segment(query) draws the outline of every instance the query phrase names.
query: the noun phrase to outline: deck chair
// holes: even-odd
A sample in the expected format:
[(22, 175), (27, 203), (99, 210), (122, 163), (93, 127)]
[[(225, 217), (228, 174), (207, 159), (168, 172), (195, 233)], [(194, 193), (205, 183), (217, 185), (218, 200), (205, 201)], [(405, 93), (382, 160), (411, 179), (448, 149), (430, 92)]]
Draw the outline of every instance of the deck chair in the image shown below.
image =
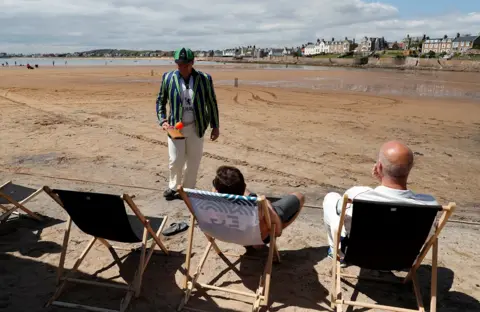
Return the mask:
[[(23, 205), (43, 191), (43, 188), (35, 189), (12, 183), (12, 181), (9, 181), (4, 184), (0, 186), (0, 209), (4, 211), (0, 216), (0, 223), (6, 221), (13, 213), (18, 214), (17, 210), (22, 210), (29, 216), (41, 222), (42, 218), (30, 210)], [(7, 207), (6, 205), (11, 205), (11, 207)]]
[[(167, 256), (169, 252), (160, 239), (160, 234), (166, 223), (168, 217), (156, 218), (145, 218), (133, 201), (134, 196), (123, 194), (122, 196), (107, 194), (51, 189), (45, 185), (44, 191), (68, 213), (68, 217), (57, 275), (57, 288), (54, 294), (45, 306), (53, 305), (65, 307), (78, 308), (93, 311), (114, 311), (92, 306), (75, 304), (66, 302), (56, 301), (63, 291), (67, 282), (71, 282), (113, 288), (125, 289), (127, 293), (121, 302), (119, 311), (123, 312), (126, 310), (133, 296), (138, 297), (141, 289), (142, 277), (157, 244)], [(132, 283), (126, 285), (122, 285), (78, 279), (72, 277), (78, 269), (80, 265), (97, 240), (109, 249), (117, 264), (121, 262), (114, 250), (131, 250), (129, 249), (112, 246), (107, 240), (123, 243), (141, 243), (141, 254), (138, 268)], [(76, 224), (81, 231), (93, 237), (88, 244), (69, 272), (63, 276), (64, 266), (72, 221)], [(128, 205), (135, 215), (128, 215), (125, 208), (124, 200)], [(148, 235), (153, 239), (150, 245), (148, 255), (146, 255)], [(158, 228), (156, 233), (153, 228)]]
[[(343, 305), (394, 311), (425, 311), (419, 284), (416, 277), (417, 270), (432, 247), (432, 263), (430, 312), (436, 312), (436, 305), (438, 242), (439, 234), (456, 208), (456, 203), (451, 203), (447, 206), (441, 206), (369, 201), (357, 199), (350, 199), (344, 194), (338, 230), (343, 228), (347, 203), (353, 203), (350, 234), (342, 241), (341, 250), (339, 244), (341, 231), (337, 231), (334, 236), (334, 258), (332, 272), (331, 305), (339, 311), (343, 311)], [(341, 278), (359, 278), (377, 281), (386, 281), (381, 279), (372, 277), (361, 277), (341, 273), (339, 256), (340, 250), (344, 251), (344, 263), (362, 268), (374, 270), (409, 270), (408, 275), (404, 278), (403, 283), (412, 281), (418, 307), (418, 310), (406, 309), (396, 307), (345, 300), (342, 295)], [(438, 211), (442, 211), (441, 216), (430, 236)]]
[[(185, 307), (189, 299), (194, 288), (222, 291), (252, 298), (252, 311), (258, 311), (261, 305), (268, 305), (272, 265), (275, 253), (276, 260), (280, 261), (275, 235), (275, 226), (271, 221), (265, 197), (250, 197), (209, 192), (178, 187), (178, 192), (191, 213), (188, 248), (186, 258), (184, 287), (184, 296), (178, 308), (179, 312)], [(263, 245), (259, 224), (260, 217), (264, 218), (270, 230), (270, 238), (269, 251), (263, 274), (260, 279), (259, 287), (256, 292), (245, 292), (198, 282), (203, 267), (212, 247), (230, 269), (234, 269), (233, 265), (225, 256), (217, 245), (216, 240), (235, 244), (252, 245)], [(195, 219), (200, 229), (207, 238), (208, 242), (204, 253), (193, 275), (190, 274), (190, 263), (194, 233)], [(245, 244), (245, 240), (238, 241), (239, 233), (250, 241)]]

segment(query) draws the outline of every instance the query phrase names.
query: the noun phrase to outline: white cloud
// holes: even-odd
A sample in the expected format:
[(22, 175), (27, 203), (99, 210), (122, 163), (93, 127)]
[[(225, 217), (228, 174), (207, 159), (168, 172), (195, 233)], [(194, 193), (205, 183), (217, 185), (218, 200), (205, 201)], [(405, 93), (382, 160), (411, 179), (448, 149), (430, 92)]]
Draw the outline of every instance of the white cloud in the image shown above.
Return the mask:
[(270, 46), (297, 46), (308, 41), (314, 41), (318, 38), (346, 37), (359, 39), (364, 36), (383, 36), (388, 40), (401, 40), (407, 33), (413, 36), (426, 34), (432, 37), (467, 32), (477, 34), (480, 28), (480, 13), (461, 14), (457, 13), (445, 16), (420, 18), (414, 20), (402, 19), (397, 8), (386, 3), (363, 0), (261, 0), (225, 0), (219, 5), (216, 0), (197, 0), (193, 2), (169, 2), (162, 0), (51, 0), (33, 1), (29, 0), (2, 0), (0, 4), (0, 51), (11, 52), (69, 52), (100, 48), (157, 49), (174, 49), (179, 46), (189, 46), (193, 49), (208, 49), (225, 48), (243, 45)]

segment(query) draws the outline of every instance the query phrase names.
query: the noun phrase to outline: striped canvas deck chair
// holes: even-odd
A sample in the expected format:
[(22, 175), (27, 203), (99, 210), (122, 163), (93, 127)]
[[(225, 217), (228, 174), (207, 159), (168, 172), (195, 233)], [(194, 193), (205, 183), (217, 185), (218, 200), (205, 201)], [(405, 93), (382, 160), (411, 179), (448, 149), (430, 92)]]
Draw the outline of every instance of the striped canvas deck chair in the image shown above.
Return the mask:
[[(57, 300), (65, 288), (67, 282), (84, 284), (103, 287), (122, 289), (127, 292), (121, 303), (118, 311), (122, 312), (126, 310), (133, 296), (138, 297), (140, 293), (143, 275), (157, 244), (164, 253), (168, 255), (168, 250), (161, 241), (160, 234), (166, 223), (168, 217), (154, 218), (144, 216), (133, 201), (134, 196), (106, 194), (53, 189), (45, 186), (45, 192), (68, 213), (68, 217), (57, 275), (57, 290), (45, 306), (53, 305), (70, 308), (78, 308), (91, 311), (115, 311), (87, 305), (70, 303)], [(96, 241), (108, 248), (117, 264), (121, 264), (115, 250), (130, 250), (132, 249), (113, 246), (106, 240), (122, 243), (141, 243), (141, 247), (133, 250), (141, 250), (139, 265), (132, 282), (125, 285), (79, 279), (73, 277)], [(64, 266), (72, 221), (83, 232), (91, 237), (91, 239), (71, 270), (63, 276)], [(125, 202), (134, 214), (128, 215), (124, 203)], [(149, 235), (152, 241), (146, 254)]]
[[(350, 199), (344, 194), (338, 230), (344, 226), (347, 203), (353, 203), (350, 233), (342, 242), (341, 248), (344, 253), (344, 262), (349, 265), (354, 265), (364, 269), (393, 271), (400, 270), (409, 270), (407, 275), (403, 280), (403, 284), (412, 281), (418, 309), (406, 309), (397, 307), (345, 300), (342, 295), (341, 278), (354, 278), (386, 282), (382, 279), (371, 277), (361, 277), (342, 273), (340, 269), (340, 262), (337, 256), (340, 251), (340, 230), (334, 236), (334, 258), (332, 272), (331, 305), (338, 311), (343, 311), (343, 305), (393, 311), (417, 311), (424, 312), (425, 310), (419, 285), (416, 277), (416, 273), (430, 249), (432, 249), (432, 264), (431, 283), (430, 312), (436, 312), (438, 247), (438, 240), (440, 233), (457, 206), (454, 202), (446, 206), (370, 201), (358, 199)], [(439, 221), (435, 224), (438, 212), (442, 212)]]
[[(199, 288), (210, 290), (223, 291), (252, 298), (252, 311), (258, 311), (260, 307), (268, 305), (272, 265), (275, 256), (278, 261), (280, 260), (275, 237), (275, 226), (271, 220), (265, 197), (251, 197), (216, 193), (183, 188), (179, 187), (178, 192), (191, 213), (188, 248), (186, 257), (185, 278), (183, 287), (184, 291), (184, 296), (178, 308), (180, 312), (187, 303), (194, 289)], [(270, 238), (269, 251), (263, 274), (256, 292), (245, 292), (198, 282), (204, 265), (212, 247), (230, 269), (234, 266), (225, 256), (217, 245), (215, 240), (242, 245), (263, 245), (259, 226), (260, 218), (264, 218), (270, 230)], [(204, 253), (193, 275), (190, 274), (190, 262), (194, 232), (195, 220), (199, 227), (207, 238), (208, 242)]]
[(6, 221), (13, 213), (18, 214), (17, 210), (22, 210), (29, 216), (36, 220), (41, 221), (41, 217), (25, 207), (24, 204), (31, 200), (44, 190), (43, 188), (35, 189), (31, 188), (8, 181), (0, 186), (0, 209), (4, 211), (2, 213), (0, 216), (0, 223)]

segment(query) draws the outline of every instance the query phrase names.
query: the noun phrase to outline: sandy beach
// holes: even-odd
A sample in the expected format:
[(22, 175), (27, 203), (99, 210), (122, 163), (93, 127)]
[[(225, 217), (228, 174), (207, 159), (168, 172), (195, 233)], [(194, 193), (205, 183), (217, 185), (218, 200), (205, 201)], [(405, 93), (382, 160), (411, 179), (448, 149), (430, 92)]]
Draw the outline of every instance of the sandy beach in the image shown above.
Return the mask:
[[(415, 153), (415, 166), (411, 175), (409, 187), (416, 192), (433, 194), (440, 203), (456, 202), (458, 207), (452, 219), (480, 223), (480, 73), (430, 72), (331, 69), (305, 70), (260, 69), (243, 63), (196, 67), (211, 74), (215, 83), (220, 113), (221, 135), (217, 142), (206, 141), (197, 187), (210, 190), (216, 167), (224, 164), (235, 165), (245, 174), (249, 189), (261, 194), (276, 196), (296, 191), (305, 193), (308, 206), (297, 220), (278, 240), (283, 262), (273, 267), (270, 311), (329, 311), (329, 297), (331, 260), (326, 258), (327, 244), (321, 208), (323, 197), (329, 191), (342, 191), (354, 185), (376, 186), (370, 174), (381, 144), (387, 140), (400, 139), (407, 143)], [(151, 216), (169, 215), (169, 223), (188, 220), (189, 214), (182, 201), (166, 202), (162, 196), (168, 176), (167, 138), (156, 122), (155, 103), (162, 73), (173, 66), (39, 68), (33, 71), (18, 67), (0, 68), (0, 105), (1, 153), (0, 182), (9, 180), (37, 188), (41, 186), (118, 194), (136, 194), (135, 200), (144, 214)], [(72, 311), (43, 306), (55, 290), (55, 279), (67, 214), (43, 193), (27, 205), (48, 218), (48, 222), (40, 223), (22, 218), (12, 220), (0, 227), (0, 311)], [(476, 239), (480, 239), (480, 226), (450, 222), (440, 237), (438, 311), (480, 311), (480, 266), (476, 260), (480, 255)], [(164, 240), (172, 256), (155, 255), (145, 273), (141, 297), (132, 301), (130, 311), (174, 311), (181, 299), (182, 271), (187, 240), (186, 232)], [(124, 270), (118, 270), (107, 250), (98, 243), (80, 268), (80, 277), (98, 272), (97, 280), (112, 280), (119, 283), (132, 277), (138, 254), (118, 254), (126, 259)], [(355, 295), (358, 300), (416, 308), (412, 287), (359, 282), (355, 293), (352, 287), (344, 285), (348, 299)], [(251, 299), (210, 291), (195, 294), (188, 305), (211, 311), (250, 311)], [(89, 285), (68, 287), (62, 299), (116, 309), (123, 295), (121, 291), (99, 291)], [(215, 285), (229, 285), (241, 290), (255, 290), (263, 263), (243, 259), (235, 262), (244, 275), (241, 280), (230, 270)], [(89, 239), (74, 226), (65, 267), (71, 268)], [(212, 257), (205, 267), (201, 280), (207, 282), (224, 269), (221, 259)], [(429, 256), (418, 272), (423, 294), (427, 304), (431, 268)], [(197, 264), (206, 241), (197, 230), (192, 265)], [(228, 251), (244, 253), (244, 248), (221, 244)], [(349, 267), (346, 271), (358, 274), (359, 268)], [(232, 85), (235, 78), (239, 78), (239, 87)]]

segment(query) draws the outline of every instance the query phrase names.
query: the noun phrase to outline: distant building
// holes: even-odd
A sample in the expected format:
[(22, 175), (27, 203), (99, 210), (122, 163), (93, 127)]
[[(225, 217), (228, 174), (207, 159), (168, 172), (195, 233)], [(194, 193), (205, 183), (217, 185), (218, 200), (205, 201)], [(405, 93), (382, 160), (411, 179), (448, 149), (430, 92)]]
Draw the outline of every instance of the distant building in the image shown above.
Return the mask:
[(247, 57), (254, 57), (255, 55), (255, 50), (256, 50), (254, 46), (250, 46), (246, 47), (241, 47), (240, 50), (240, 56)]
[(328, 43), (329, 48), (328, 49), (329, 53), (340, 54), (348, 52), (353, 50), (353, 41), (347, 39), (349, 38), (345, 37), (345, 39), (340, 41), (337, 41), (333, 40), (335, 38), (332, 38), (332, 40), (333, 41)]
[(437, 54), (442, 52), (447, 53), (451, 53), (453, 40), (452, 38), (447, 38), (443, 37), (445, 38), (426, 39), (423, 43), (422, 48), (422, 53), (428, 53), (431, 51)]
[(452, 47), (453, 51), (458, 52), (465, 52), (468, 50), (480, 45), (480, 36), (459, 36), (453, 40)]
[(272, 50), (271, 48), (268, 54), (269, 57), (276, 57), (283, 56), (283, 49), (272, 48)]
[(398, 42), (394, 41), (396, 42), (389, 42), (388, 45), (388, 49), (391, 50), (403, 50), (404, 44), (404, 42)]
[(257, 58), (262, 58), (267, 56), (268, 54), (268, 53), (265, 49), (261, 48), (256, 48), (254, 52), (254, 57)]
[(315, 49), (315, 54), (317, 54), (326, 53), (324, 54), (330, 53), (330, 43), (325, 41), (323, 38), (321, 41), (316, 44)]
[(408, 34), (403, 40), (403, 49), (406, 50), (416, 50), (421, 49), (421, 43), (424, 38), (422, 37), (410, 37)]
[(284, 56), (288, 55), (292, 55), (293, 53), (293, 49), (290, 49), (285, 47), (282, 52), (282, 53)]
[(368, 52), (384, 50), (388, 47), (387, 43), (384, 38), (373, 37), (369, 37), (371, 38), (365, 36), (361, 41), (359, 45), (358, 50), (361, 52)]
[(302, 53), (306, 56), (312, 56), (317, 54), (315, 48), (317, 47), (313, 44), (308, 44), (308, 45), (304, 47), (304, 53)]
[(237, 49), (225, 49), (227, 50), (223, 50), (223, 55), (221, 56), (228, 57), (232, 57), (236, 56), (237, 53)]

